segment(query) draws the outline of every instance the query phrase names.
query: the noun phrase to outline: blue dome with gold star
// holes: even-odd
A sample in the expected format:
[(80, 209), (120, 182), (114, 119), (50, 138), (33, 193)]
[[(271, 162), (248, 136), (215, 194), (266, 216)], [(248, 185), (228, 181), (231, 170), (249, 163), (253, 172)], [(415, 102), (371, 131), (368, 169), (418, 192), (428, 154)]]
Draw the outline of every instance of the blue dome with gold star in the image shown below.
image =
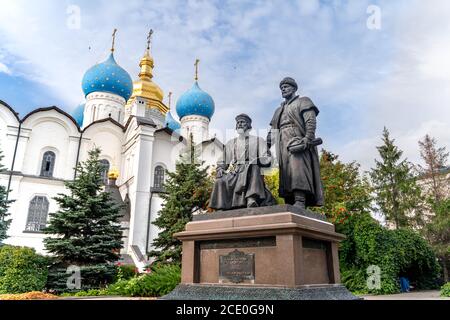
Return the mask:
[(177, 102), (176, 109), (178, 115), (181, 119), (186, 116), (193, 115), (197, 115), (206, 117), (211, 120), (215, 110), (215, 104), (211, 96), (200, 88), (197, 81), (196, 81), (191, 89), (185, 93), (179, 98)]
[(112, 53), (108, 56), (108, 59), (103, 62), (97, 64), (89, 69), (85, 74), (82, 81), (82, 89), (86, 96), (94, 92), (106, 92), (115, 94), (120, 96), (127, 100), (131, 97), (133, 88), (133, 83), (129, 73), (117, 64)]
[(84, 113), (85, 103), (81, 104), (76, 108), (75, 109), (72, 113), (72, 117), (74, 118), (77, 123), (79, 127), (82, 127), (84, 118)]
[(166, 126), (170, 128), (172, 130), (176, 132), (178, 132), (181, 128), (181, 127), (180, 123), (175, 120), (172, 115), (170, 111), (166, 114), (166, 118), (165, 120)]

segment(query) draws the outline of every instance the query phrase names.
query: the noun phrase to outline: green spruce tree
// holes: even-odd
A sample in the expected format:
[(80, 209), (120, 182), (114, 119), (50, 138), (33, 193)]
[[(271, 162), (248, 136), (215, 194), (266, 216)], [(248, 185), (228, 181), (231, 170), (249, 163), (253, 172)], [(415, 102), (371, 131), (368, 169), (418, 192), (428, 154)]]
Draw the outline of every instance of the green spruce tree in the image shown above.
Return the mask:
[(150, 257), (155, 257), (155, 263), (162, 263), (181, 264), (182, 248), (181, 241), (174, 238), (173, 235), (178, 232), (184, 231), (185, 225), (192, 220), (193, 213), (200, 210), (206, 210), (212, 187), (212, 182), (208, 174), (208, 168), (202, 168), (203, 164), (199, 162), (196, 150), (191, 136), (187, 150), (181, 154), (179, 159), (176, 164), (176, 168), (175, 172), (167, 172), (168, 178), (164, 185), (166, 193), (162, 195), (164, 202), (157, 219), (152, 223), (160, 229), (158, 237), (154, 240), (153, 245), (156, 249), (149, 253)]
[[(8, 199), (8, 191), (5, 187), (0, 185), (0, 246), (7, 237), (7, 231), (12, 220), (8, 219), (7, 219), (9, 215), (8, 210), (10, 205), (13, 201)], [(4, 157), (1, 150), (0, 151), (0, 173), (1, 173), (5, 171), (5, 167), (3, 167), (2, 162), (3, 157)]]
[(120, 208), (111, 197), (110, 193), (104, 191), (101, 174), (103, 167), (99, 161), (100, 149), (94, 149), (89, 152), (88, 159), (77, 166), (77, 179), (65, 183), (69, 194), (60, 194), (55, 199), (59, 206), (59, 211), (50, 214), (50, 221), (45, 233), (51, 236), (44, 239), (45, 248), (54, 255), (56, 264), (61, 269), (73, 265), (81, 267), (82, 285), (84, 289), (102, 287), (113, 279), (115, 270), (113, 263), (119, 259), (122, 246), (122, 229), (120, 225)]
[(375, 201), (381, 214), (384, 216), (387, 222), (393, 223), (396, 229), (412, 226), (419, 223), (417, 221), (421, 216), (421, 196), (420, 198), (421, 191), (417, 183), (417, 178), (413, 175), (412, 165), (405, 159), (401, 160), (403, 152), (394, 144), (395, 140), (390, 138), (388, 128), (384, 128), (382, 140), (384, 145), (376, 147), (382, 160), (375, 160), (376, 165), (371, 170), (370, 175), (376, 196)]

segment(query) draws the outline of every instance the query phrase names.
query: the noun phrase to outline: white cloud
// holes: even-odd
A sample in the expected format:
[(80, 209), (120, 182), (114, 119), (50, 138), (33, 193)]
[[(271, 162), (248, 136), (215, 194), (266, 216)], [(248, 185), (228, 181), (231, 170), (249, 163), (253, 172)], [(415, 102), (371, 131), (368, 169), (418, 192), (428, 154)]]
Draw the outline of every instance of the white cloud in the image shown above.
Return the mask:
[(366, 169), (372, 165), (383, 126), (387, 126), (411, 160), (416, 160), (418, 155), (417, 139), (426, 133), (436, 136), (443, 145), (450, 145), (450, 64), (446, 54), (450, 49), (450, 3), (435, 0), (432, 5), (418, 1), (379, 1), (382, 17), (382, 31), (371, 31), (366, 28), (366, 8), (373, 1), (343, 2), (336, 1), (322, 2), (317, 0), (292, 2), (254, 1), (149, 1), (140, 0), (116, 1), (71, 1), (81, 9), (81, 30), (67, 29), (67, 2), (52, 0), (31, 1), (19, 0), (0, 0), (0, 35), (2, 50), (15, 58), (4, 63), (17, 74), (42, 83), (53, 93), (65, 101), (67, 109), (75, 107), (83, 97), (80, 84), (83, 74), (90, 66), (106, 57), (110, 44), (110, 35), (115, 26), (119, 29), (116, 53), (117, 61), (136, 79), (138, 72), (138, 63), (144, 50), (148, 29), (154, 28), (153, 53), (155, 60), (155, 80), (166, 93), (173, 91), (175, 100), (192, 85), (195, 59), (200, 58), (200, 86), (214, 97), (217, 108), (211, 127), (234, 128), (234, 115), (244, 111), (254, 118), (255, 128), (266, 128), (273, 111), (280, 101), (278, 81), (289, 74), (298, 80), (303, 94), (309, 95), (318, 105), (322, 113), (319, 122), (321, 134), (325, 141), (325, 148), (340, 154), (342, 159), (360, 161)]
[(10, 75), (12, 74), (11, 70), (4, 64), (0, 62), (0, 73), (4, 73)]
[[(436, 137), (440, 146), (450, 147), (450, 64), (446, 53), (450, 48), (450, 24), (448, 17), (450, 13), (450, 3), (442, 1), (432, 1), (433, 3), (414, 2), (395, 15), (390, 13), (389, 30), (385, 31), (395, 40), (391, 49), (393, 56), (389, 64), (391, 70), (382, 78), (373, 85), (372, 89), (365, 92), (368, 98), (364, 102), (365, 116), (360, 119), (366, 131), (361, 139), (356, 139), (345, 144), (338, 151), (347, 159), (355, 159), (362, 163), (365, 168), (373, 167), (373, 160), (378, 153), (374, 146), (380, 144), (380, 139), (383, 126), (387, 126), (393, 136), (410, 161), (417, 163), (421, 162), (418, 145), (418, 140), (427, 134)], [(380, 8), (385, 12), (386, 4)]]

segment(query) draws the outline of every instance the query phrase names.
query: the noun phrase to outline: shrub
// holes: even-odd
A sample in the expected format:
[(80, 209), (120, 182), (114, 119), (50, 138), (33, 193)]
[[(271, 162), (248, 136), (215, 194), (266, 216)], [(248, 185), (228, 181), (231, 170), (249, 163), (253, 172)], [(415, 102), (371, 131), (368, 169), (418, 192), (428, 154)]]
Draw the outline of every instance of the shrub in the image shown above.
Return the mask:
[(137, 268), (133, 265), (117, 265), (117, 274), (115, 278), (115, 281), (126, 280), (130, 279), (138, 275), (138, 273)]
[(441, 287), (441, 293), (440, 291), (441, 296), (446, 297), (450, 297), (450, 282), (447, 282), (446, 284)]
[(41, 291), (45, 286), (47, 279), (48, 273), (47, 269), (48, 259), (45, 257), (36, 253), (34, 249), (25, 247), (3, 246), (0, 249), (0, 293), (9, 294), (23, 293), (33, 291)]
[(177, 265), (162, 265), (153, 269), (153, 270), (150, 274), (142, 275), (138, 277), (135, 277), (129, 280), (122, 280), (110, 285), (107, 289), (108, 294), (113, 295), (148, 297), (156, 297), (165, 295), (172, 291), (181, 281), (181, 268)]
[[(430, 246), (416, 233), (408, 229), (392, 230), (387, 230), (368, 214), (363, 214), (356, 214), (351, 217), (343, 224), (337, 226), (337, 231), (345, 234), (347, 238), (341, 243), (340, 252), (340, 262), (342, 274), (342, 281), (350, 291), (361, 293), (388, 294), (396, 293), (400, 291), (399, 277), (406, 276), (417, 289), (431, 289), (436, 288), (440, 269), (435, 256)], [(367, 268), (372, 265), (380, 266), (381, 289), (369, 289), (366, 282), (368, 277)]]

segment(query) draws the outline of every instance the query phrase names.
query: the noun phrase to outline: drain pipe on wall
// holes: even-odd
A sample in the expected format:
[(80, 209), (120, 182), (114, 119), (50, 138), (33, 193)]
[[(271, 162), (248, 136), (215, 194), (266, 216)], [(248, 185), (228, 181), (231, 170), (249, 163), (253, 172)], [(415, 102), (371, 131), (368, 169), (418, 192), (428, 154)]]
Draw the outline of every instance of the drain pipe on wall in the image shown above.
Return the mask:
[(9, 178), (8, 184), (6, 197), (6, 201), (8, 201), (10, 190), (12, 178), (13, 173), (15, 164), (16, 157), (21, 130), (22, 124), (22, 122), (19, 122), (18, 132), (17, 134), (15, 148), (12, 161)]
[(78, 164), (80, 153), (81, 145), (83, 136), (83, 132), (81, 132), (80, 135), (78, 148), (77, 152), (77, 156), (76, 161), (74, 175), (74, 181), (76, 178), (77, 174), (77, 170)]

